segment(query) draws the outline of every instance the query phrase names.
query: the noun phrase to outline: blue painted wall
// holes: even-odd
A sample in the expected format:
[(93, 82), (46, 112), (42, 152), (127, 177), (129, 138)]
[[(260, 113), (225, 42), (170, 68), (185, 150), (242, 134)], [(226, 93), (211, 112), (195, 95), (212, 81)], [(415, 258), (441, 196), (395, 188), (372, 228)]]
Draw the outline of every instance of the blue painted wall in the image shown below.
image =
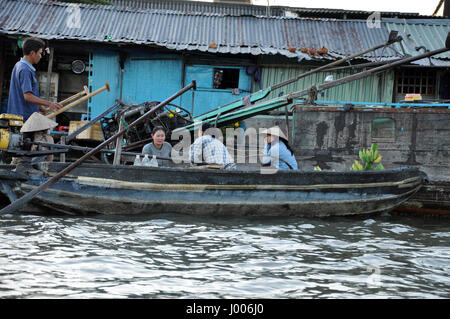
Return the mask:
[[(251, 93), (251, 77), (246, 74), (246, 67), (236, 67), (212, 65), (187, 65), (185, 69), (185, 84), (189, 84), (195, 78), (197, 85), (197, 89), (194, 93), (194, 105), (193, 116), (198, 115), (246, 96)], [(232, 89), (213, 89), (214, 68), (228, 68), (239, 69), (239, 94), (232, 94)], [(182, 106), (191, 112), (192, 106), (192, 93), (188, 93), (183, 97)]]
[[(153, 101), (163, 101), (178, 91), (182, 88), (182, 59), (176, 55), (141, 55), (132, 55), (126, 60), (125, 65), (122, 99), (127, 105)], [(180, 106), (180, 98), (176, 98), (172, 103)]]
[[(165, 55), (133, 54), (128, 56), (124, 65), (125, 69), (123, 76), (122, 97), (122, 101), (127, 104), (138, 104), (143, 102), (158, 101), (162, 101), (169, 97), (181, 89), (182, 73), (182, 62), (177, 55)], [(119, 53), (111, 51), (96, 51), (92, 53), (90, 62), (92, 70), (89, 75), (89, 83), (92, 91), (104, 86), (105, 81), (109, 83), (112, 92), (103, 92), (93, 97), (88, 103), (88, 114), (93, 118), (115, 103), (116, 99), (120, 98), (120, 93), (121, 71), (119, 63)], [(172, 102), (177, 105), (181, 104), (180, 97)]]
[(92, 92), (104, 86), (108, 81), (111, 91), (104, 91), (96, 95), (88, 100), (88, 108), (87, 113), (89, 119), (93, 118), (114, 104), (116, 99), (118, 99), (120, 94), (120, 76), (119, 55), (117, 52), (105, 51), (95, 51), (90, 56), (89, 88), (91, 92)]
[[(127, 56), (125, 64), (125, 71), (123, 75), (122, 101), (128, 105), (154, 101), (162, 101), (174, 94), (182, 88), (183, 72), (183, 62), (180, 55), (174, 54), (160, 54), (138, 53)], [(197, 89), (194, 93), (194, 115), (198, 115), (248, 95), (251, 91), (251, 77), (247, 75), (245, 67), (236, 67), (198, 64), (200, 65), (185, 65), (184, 85), (188, 85), (194, 78), (197, 83)], [(98, 89), (108, 82), (111, 88), (111, 92), (103, 92), (91, 98), (88, 104), (88, 114), (93, 118), (115, 103), (116, 99), (120, 98), (120, 86), (121, 72), (119, 62), (119, 53), (111, 51), (96, 51), (92, 53), (90, 61), (91, 69), (89, 76), (89, 83), (91, 91)], [(214, 68), (231, 68), (239, 70), (239, 94), (233, 94), (231, 89), (213, 89)], [(175, 99), (172, 104), (180, 105), (188, 111), (192, 111), (192, 90)]]

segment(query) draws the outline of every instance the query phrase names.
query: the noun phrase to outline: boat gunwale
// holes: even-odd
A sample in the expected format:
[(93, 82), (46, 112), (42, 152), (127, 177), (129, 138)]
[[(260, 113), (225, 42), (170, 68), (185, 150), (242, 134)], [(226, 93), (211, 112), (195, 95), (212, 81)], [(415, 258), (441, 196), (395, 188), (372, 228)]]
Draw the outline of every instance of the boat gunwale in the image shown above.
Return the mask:
[[(341, 171), (321, 170), (323, 171), (305, 170), (279, 170), (273, 174), (265, 174), (260, 172), (260, 170), (230, 169), (213, 169), (194, 167), (151, 167), (128, 165), (119, 165), (101, 164), (84, 163), (75, 168), (98, 168), (105, 169), (103, 168), (125, 169), (151, 171), (155, 171), (162, 172), (160, 171), (177, 172), (191, 172), (224, 175), (241, 175), (242, 173), (260, 175), (298, 175), (302, 176), (315, 175), (337, 175), (335, 176), (344, 175), (376, 175), (391, 174), (403, 172), (415, 171), (420, 172), (419, 168), (411, 166), (396, 167), (396, 168), (380, 170), (363, 170), (353, 171), (351, 170)], [(58, 168), (59, 165), (62, 169), (71, 164), (69, 163), (52, 162), (50, 167)]]

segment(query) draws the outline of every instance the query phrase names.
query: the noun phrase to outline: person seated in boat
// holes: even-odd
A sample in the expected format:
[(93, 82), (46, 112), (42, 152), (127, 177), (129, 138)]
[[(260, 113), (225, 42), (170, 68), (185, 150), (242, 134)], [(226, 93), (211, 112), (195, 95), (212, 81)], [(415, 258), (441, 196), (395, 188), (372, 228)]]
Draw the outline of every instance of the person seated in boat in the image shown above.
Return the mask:
[[(54, 140), (51, 134), (50, 135), (50, 130), (57, 126), (58, 123), (35, 111), (27, 120), (22, 127), (20, 131), (23, 135), (23, 139), (29, 139), (34, 142), (40, 142), (54, 144)], [(30, 151), (43, 151), (50, 150), (50, 148), (46, 146), (42, 146), (35, 144), (33, 144), (30, 149)], [(40, 160), (46, 162), (52, 162), (54, 158), (54, 155), (49, 155)], [(18, 158), (13, 157), (13, 161), (12, 164), (18, 164), (21, 160)]]
[(209, 123), (203, 123), (201, 128), (199, 130), (199, 136), (190, 147), (189, 156), (190, 162), (193, 164), (217, 164), (222, 166), (222, 168), (229, 169), (235, 169), (236, 165), (232, 157), (224, 144), (212, 136), (210, 132), (215, 128)]
[(265, 146), (263, 151), (263, 155), (261, 161), (262, 166), (271, 166), (277, 169), (282, 170), (298, 170), (298, 165), (294, 153), (281, 129), (277, 126), (276, 126), (260, 132), (263, 134), (266, 134), (265, 141)]
[[(142, 155), (148, 154), (150, 159), (154, 155), (158, 157), (163, 157), (170, 158), (171, 156), (172, 146), (167, 142), (165, 142), (166, 134), (165, 129), (161, 126), (155, 126), (151, 132), (151, 136), (153, 141), (150, 143), (145, 145), (142, 150)], [(157, 159), (158, 163), (158, 166), (170, 166), (170, 160)]]

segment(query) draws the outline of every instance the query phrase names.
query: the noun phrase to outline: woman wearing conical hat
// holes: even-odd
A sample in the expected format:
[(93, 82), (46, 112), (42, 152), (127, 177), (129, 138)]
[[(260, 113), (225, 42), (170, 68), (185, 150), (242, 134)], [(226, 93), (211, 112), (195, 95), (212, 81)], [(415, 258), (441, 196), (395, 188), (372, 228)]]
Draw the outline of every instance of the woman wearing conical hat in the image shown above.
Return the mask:
[[(51, 129), (58, 125), (57, 123), (49, 119), (45, 116), (35, 111), (28, 119), (24, 124), (20, 131), (22, 133), (24, 133), (24, 137), (28, 136), (35, 142), (42, 142), (54, 144), (54, 140), (49, 131)], [(45, 161), (52, 162), (54, 155), (50, 155), (46, 157)], [(31, 151), (35, 151), (38, 150), (38, 145), (34, 145), (31, 147)], [(45, 147), (41, 147), (40, 150), (48, 150), (49, 148)]]
[(261, 159), (261, 164), (264, 166), (271, 166), (277, 169), (282, 170), (291, 170), (289, 169), (298, 170), (298, 165), (294, 153), (281, 129), (277, 126), (276, 126), (263, 131), (261, 133), (266, 135), (265, 140), (266, 143), (264, 148), (263, 155)]

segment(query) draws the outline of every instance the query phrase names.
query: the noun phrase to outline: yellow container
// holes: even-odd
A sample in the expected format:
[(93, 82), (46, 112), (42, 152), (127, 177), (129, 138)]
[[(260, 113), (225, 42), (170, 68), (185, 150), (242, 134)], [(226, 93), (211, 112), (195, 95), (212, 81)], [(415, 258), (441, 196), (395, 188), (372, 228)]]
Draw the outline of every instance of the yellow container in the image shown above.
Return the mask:
[(8, 148), (10, 136), (8, 129), (6, 129), (2, 128), (1, 130), (0, 128), (0, 150), (5, 150)]
[[(100, 124), (101, 123), (97, 122), (76, 136), (75, 139), (86, 139), (90, 140), (103, 141), (103, 136)], [(70, 121), (69, 130), (69, 135), (76, 131), (78, 129), (85, 125), (89, 121)]]
[(18, 115), (3, 113), (4, 114), (0, 114), (0, 119), (7, 120), (9, 120), (9, 126), (23, 126), (23, 117)]

